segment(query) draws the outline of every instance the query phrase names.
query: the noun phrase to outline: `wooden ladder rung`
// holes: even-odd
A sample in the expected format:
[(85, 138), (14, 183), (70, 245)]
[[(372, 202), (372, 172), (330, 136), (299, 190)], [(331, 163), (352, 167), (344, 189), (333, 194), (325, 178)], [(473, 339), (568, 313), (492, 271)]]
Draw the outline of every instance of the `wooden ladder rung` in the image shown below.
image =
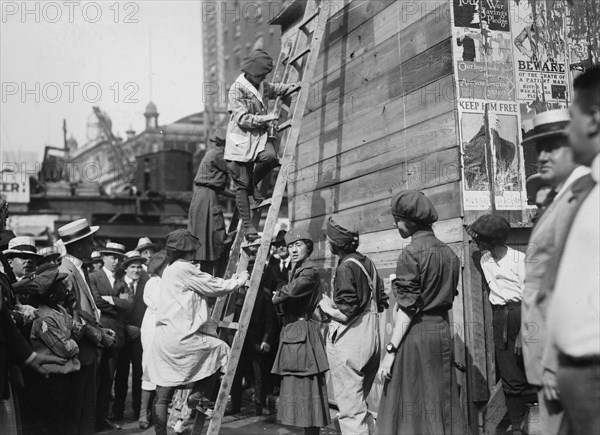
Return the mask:
[(300, 69), (300, 65), (297, 64), (297, 61), (305, 56), (309, 53), (310, 53), (311, 49), (310, 47), (307, 47), (294, 57), (290, 62), (290, 64), (296, 68), (298, 70)]
[(293, 120), (289, 119), (278, 125), (278, 130), (281, 131), (282, 131), (292, 126), (292, 121)]
[(220, 321), (218, 325), (219, 328), (229, 329), (234, 330), (238, 330), (239, 328), (239, 323), (237, 322), (232, 322)]
[(250, 242), (248, 242), (246, 241), (242, 243), (241, 248), (243, 249), (247, 249), (256, 248), (260, 247), (261, 243), (261, 239), (260, 238), (254, 241)]
[(299, 25), (299, 29), (301, 30), (307, 35), (311, 33), (308, 28), (307, 25), (312, 21), (318, 16), (319, 16), (320, 10), (317, 10), (317, 11), (307, 18)]

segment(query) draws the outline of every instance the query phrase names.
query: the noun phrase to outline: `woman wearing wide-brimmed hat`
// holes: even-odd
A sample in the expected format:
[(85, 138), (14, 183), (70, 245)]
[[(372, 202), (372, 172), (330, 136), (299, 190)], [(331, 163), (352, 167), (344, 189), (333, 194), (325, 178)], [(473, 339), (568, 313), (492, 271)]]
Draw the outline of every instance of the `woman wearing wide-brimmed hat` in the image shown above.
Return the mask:
[(216, 278), (200, 270), (193, 262), (200, 244), (199, 240), (187, 230), (175, 230), (167, 236), (166, 246), (169, 264), (163, 272), (157, 306), (155, 335), (152, 344), (148, 367), (151, 382), (157, 385), (154, 406), (155, 426), (157, 435), (166, 434), (167, 408), (177, 387), (194, 384), (194, 399), (211, 396), (221, 368), (226, 365), (229, 354), (229, 348), (225, 342), (209, 334), (207, 324), (210, 320), (208, 298), (221, 296), (242, 286), (249, 280), (249, 274), (245, 271), (227, 280)]
[(279, 346), (272, 373), (282, 376), (277, 418), (282, 424), (304, 428), (304, 434), (318, 434), (321, 427), (328, 426), (330, 420), (325, 373), (329, 368), (324, 342), (320, 332), (320, 323), (316, 321), (314, 313), (322, 296), (318, 269), (315, 263), (308, 259), (313, 250), (313, 241), (307, 232), (291, 230), (284, 236), (290, 252), (293, 265), (289, 283), (273, 294), (273, 301), (284, 314), (282, 318), (284, 325), (281, 332)]

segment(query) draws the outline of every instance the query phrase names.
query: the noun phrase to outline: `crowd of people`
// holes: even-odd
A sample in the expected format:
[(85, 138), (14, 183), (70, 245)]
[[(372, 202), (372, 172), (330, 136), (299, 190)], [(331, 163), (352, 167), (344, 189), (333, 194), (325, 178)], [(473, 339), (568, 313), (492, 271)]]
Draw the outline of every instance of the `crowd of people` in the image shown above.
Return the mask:
[[(250, 275), (245, 271), (224, 280), (222, 264), (234, 234), (227, 234), (217, 195), (235, 196), (248, 243), (261, 237), (250, 218), (250, 205), (261, 200), (257, 183), (276, 163), (266, 126), (276, 117), (266, 112), (266, 99), (298, 89), (298, 85), (274, 85), (263, 82), (273, 63), (266, 53), (258, 51), (244, 60), (243, 72), (230, 94), (230, 121), (226, 132), (217, 132), (196, 176), (188, 229), (169, 232), (164, 248), (143, 237), (132, 251), (113, 241), (96, 250), (93, 237), (98, 228), (81, 218), (59, 228), (56, 245), (38, 250), (32, 238), (12, 235), (5, 227), (9, 209), (4, 198), (0, 203), (2, 234), (0, 393), (3, 399), (12, 397), (23, 434), (89, 434), (101, 429), (116, 429), (124, 416), (127, 393), (131, 391), (133, 415), (143, 430), (153, 424), (157, 435), (167, 434), (169, 406), (177, 401), (210, 419), (220, 377), (231, 353), (228, 345), (212, 326), (210, 309), (215, 298), (246, 287)], [(277, 421), (304, 429), (304, 434), (316, 434), (331, 423), (327, 378), (339, 409), (339, 425), (343, 434), (465, 434), (469, 432), (457, 385), (449, 314), (458, 291), (462, 263), (452, 249), (437, 238), (431, 226), (439, 219), (434, 203), (421, 192), (409, 190), (395, 194), (390, 203), (391, 215), (401, 238), (411, 240), (399, 253), (395, 276), (388, 291), (373, 261), (358, 251), (361, 237), (351, 217), (335, 214), (326, 221), (326, 238), (332, 254), (338, 257), (330, 295), (323, 294), (318, 265), (309, 259), (320, 236), (297, 228), (277, 233), (255, 303), (232, 392), (229, 414), (240, 412), (243, 378), (253, 381), (255, 414), (271, 414), (266, 393), (278, 391)], [(474, 257), (492, 308), (495, 357), (513, 433), (522, 433), (528, 402), (538, 402), (544, 434), (584, 434), (600, 432), (600, 331), (599, 236), (600, 66), (593, 66), (576, 78), (570, 112), (556, 110), (535, 115), (533, 130), (523, 139), (537, 149), (540, 178), (550, 188), (541, 205), (526, 254), (509, 247), (510, 224), (500, 213), (483, 215), (465, 229), (478, 248)], [(396, 312), (389, 342), (382, 343), (379, 315), (389, 308)], [(376, 416), (366, 401), (377, 378), (384, 387)], [(8, 370), (10, 364), (25, 365), (21, 378)], [(231, 175), (236, 193), (226, 192), (227, 177)], [(396, 303), (390, 308), (390, 292)]]

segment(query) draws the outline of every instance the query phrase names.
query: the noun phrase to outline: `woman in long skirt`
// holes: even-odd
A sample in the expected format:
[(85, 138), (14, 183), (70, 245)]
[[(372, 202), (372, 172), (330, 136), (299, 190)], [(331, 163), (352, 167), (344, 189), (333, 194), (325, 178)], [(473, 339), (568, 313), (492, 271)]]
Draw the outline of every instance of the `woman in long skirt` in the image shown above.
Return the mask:
[(434, 236), (431, 224), (437, 220), (437, 213), (432, 203), (418, 191), (403, 191), (392, 199), (392, 211), (396, 226), (403, 238), (411, 237), (411, 242), (400, 254), (397, 265), (396, 277), (393, 281), (393, 289), (397, 300), (398, 312), (390, 342), (386, 346), (386, 354), (380, 366), (378, 375), (384, 386), (377, 419), (377, 434), (425, 435), (466, 434), (466, 429), (459, 399), (453, 364), (452, 340), (448, 320), (448, 314), (456, 294), (460, 270), (460, 260), (449, 247)]
[(309, 234), (292, 230), (285, 236), (293, 265), (289, 282), (274, 294), (273, 301), (284, 314), (279, 346), (272, 373), (282, 376), (277, 418), (280, 423), (303, 428), (306, 435), (318, 434), (321, 427), (328, 426), (330, 420), (325, 373), (329, 368), (323, 339), (320, 333), (320, 324), (316, 321), (313, 314), (321, 298), (320, 281), (317, 266), (308, 258), (314, 247)]

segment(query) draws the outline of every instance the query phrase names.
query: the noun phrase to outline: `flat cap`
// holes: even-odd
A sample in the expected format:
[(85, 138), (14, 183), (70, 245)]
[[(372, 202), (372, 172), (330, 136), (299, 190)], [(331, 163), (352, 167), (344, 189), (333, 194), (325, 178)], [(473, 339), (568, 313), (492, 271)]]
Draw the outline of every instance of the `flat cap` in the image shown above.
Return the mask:
[(300, 240), (313, 242), (312, 238), (308, 232), (309, 231), (291, 229), (285, 236), (285, 240), (287, 245), (289, 245), (295, 243), (295, 242)]
[(473, 237), (479, 237), (491, 241), (495, 241), (503, 243), (507, 240), (510, 230), (510, 224), (505, 218), (499, 215), (491, 214), (488, 214), (481, 216), (471, 225), (466, 228), (467, 233)]
[(187, 230), (183, 229), (173, 231), (167, 235), (166, 247), (170, 249), (183, 252), (187, 252), (194, 251), (201, 247), (201, 243), (199, 239)]
[(434, 206), (431, 202), (423, 193), (412, 190), (398, 192), (391, 200), (391, 211), (395, 219), (399, 219), (401, 218), (408, 219), (417, 223), (425, 225), (430, 225), (438, 220), (438, 215)]

